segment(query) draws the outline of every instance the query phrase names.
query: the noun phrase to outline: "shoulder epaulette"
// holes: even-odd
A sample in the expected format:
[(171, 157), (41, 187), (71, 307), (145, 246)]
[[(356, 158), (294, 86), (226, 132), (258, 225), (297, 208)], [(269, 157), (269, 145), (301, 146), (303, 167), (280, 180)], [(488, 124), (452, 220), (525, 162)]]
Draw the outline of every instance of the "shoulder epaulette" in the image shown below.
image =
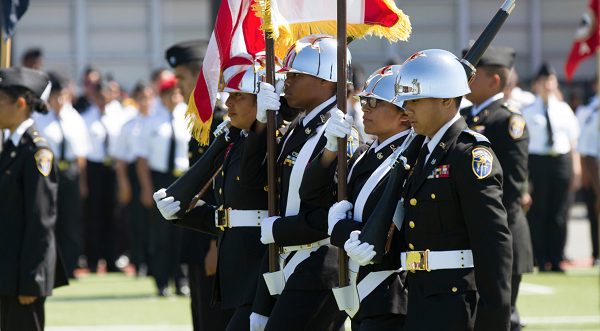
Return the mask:
[(479, 133), (469, 129), (466, 129), (462, 131), (472, 136), (476, 139), (477, 142), (483, 142), (490, 143), (487, 137)]
[(506, 109), (512, 113), (515, 114), (521, 115), (521, 111), (512, 105), (508, 104), (510, 103), (504, 102), (501, 107), (505, 108)]

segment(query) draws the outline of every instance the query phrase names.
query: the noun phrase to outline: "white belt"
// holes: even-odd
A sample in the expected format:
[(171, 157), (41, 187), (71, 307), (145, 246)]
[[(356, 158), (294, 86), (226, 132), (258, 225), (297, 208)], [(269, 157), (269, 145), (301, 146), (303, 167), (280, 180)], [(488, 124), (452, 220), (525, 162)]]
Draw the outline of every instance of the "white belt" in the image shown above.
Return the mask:
[(295, 251), (304, 250), (308, 250), (322, 246), (330, 244), (330, 238), (327, 238), (322, 240), (307, 244), (292, 246), (287, 246), (281, 247), (281, 252), (283, 253), (287, 253)]
[(445, 269), (452, 269), (473, 268), (474, 266), (472, 251), (468, 250), (438, 251), (411, 251), (401, 253), (401, 262), (404, 269), (412, 272), (419, 271), (427, 271)]
[(215, 211), (215, 226), (223, 230), (226, 228), (241, 227), (260, 227), (262, 219), (268, 217), (268, 210), (235, 210), (228, 208), (226, 209), (220, 208)]

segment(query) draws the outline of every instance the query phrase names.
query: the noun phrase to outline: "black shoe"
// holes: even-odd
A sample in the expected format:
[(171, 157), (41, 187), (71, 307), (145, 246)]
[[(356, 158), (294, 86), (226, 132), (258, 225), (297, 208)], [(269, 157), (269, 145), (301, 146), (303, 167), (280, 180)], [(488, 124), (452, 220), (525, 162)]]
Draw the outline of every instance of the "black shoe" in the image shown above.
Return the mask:
[(157, 295), (160, 297), (169, 297), (171, 294), (168, 288), (169, 287), (160, 287), (159, 289), (158, 287), (158, 291)]
[(184, 296), (189, 297), (190, 295), (190, 290), (189, 286), (185, 285), (178, 287), (176, 291), (176, 295), (180, 296)]

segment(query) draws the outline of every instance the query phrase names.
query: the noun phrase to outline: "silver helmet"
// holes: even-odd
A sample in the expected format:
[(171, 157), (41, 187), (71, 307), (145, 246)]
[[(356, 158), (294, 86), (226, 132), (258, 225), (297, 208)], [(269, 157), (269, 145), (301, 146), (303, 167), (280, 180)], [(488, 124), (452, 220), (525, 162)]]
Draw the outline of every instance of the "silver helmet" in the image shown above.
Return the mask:
[(357, 96), (362, 97), (370, 97), (392, 103), (395, 97), (395, 85), (401, 65), (389, 65), (381, 68), (375, 71), (367, 80), (363, 89)]
[[(292, 72), (306, 74), (320, 78), (332, 82), (337, 82), (337, 40), (332, 36), (320, 34), (314, 34), (302, 38), (296, 41), (296, 43), (290, 47), (283, 61), (283, 67), (281, 72)], [(347, 49), (347, 73), (348, 83), (351, 83), (350, 74), (351, 54)]]
[[(238, 92), (256, 94), (259, 92), (259, 83), (266, 80), (266, 58), (264, 52), (260, 52), (255, 56), (243, 53), (233, 56), (227, 63), (223, 72), (223, 85), (222, 92)], [(285, 78), (283, 74), (275, 73), (275, 86), (281, 85)], [(280, 70), (281, 66), (277, 64), (277, 58), (276, 60), (275, 71)]]
[(456, 98), (470, 93), (470, 89), (465, 71), (459, 59), (453, 54), (447, 51), (439, 49), (430, 49), (417, 52), (408, 58), (403, 64), (398, 75), (395, 86), (395, 96), (393, 103), (402, 108), (405, 101), (426, 98)]

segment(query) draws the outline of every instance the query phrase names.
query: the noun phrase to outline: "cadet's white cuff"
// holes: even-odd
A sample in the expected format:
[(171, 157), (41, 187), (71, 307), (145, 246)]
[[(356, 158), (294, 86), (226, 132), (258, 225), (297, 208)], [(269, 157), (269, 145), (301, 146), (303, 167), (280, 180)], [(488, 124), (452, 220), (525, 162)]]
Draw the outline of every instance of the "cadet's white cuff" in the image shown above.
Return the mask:
[(272, 216), (266, 218), (261, 221), (261, 237), (260, 239), (263, 244), (270, 244), (275, 242), (273, 232), (273, 226), (274, 222), (278, 220), (281, 217), (277, 216)]

